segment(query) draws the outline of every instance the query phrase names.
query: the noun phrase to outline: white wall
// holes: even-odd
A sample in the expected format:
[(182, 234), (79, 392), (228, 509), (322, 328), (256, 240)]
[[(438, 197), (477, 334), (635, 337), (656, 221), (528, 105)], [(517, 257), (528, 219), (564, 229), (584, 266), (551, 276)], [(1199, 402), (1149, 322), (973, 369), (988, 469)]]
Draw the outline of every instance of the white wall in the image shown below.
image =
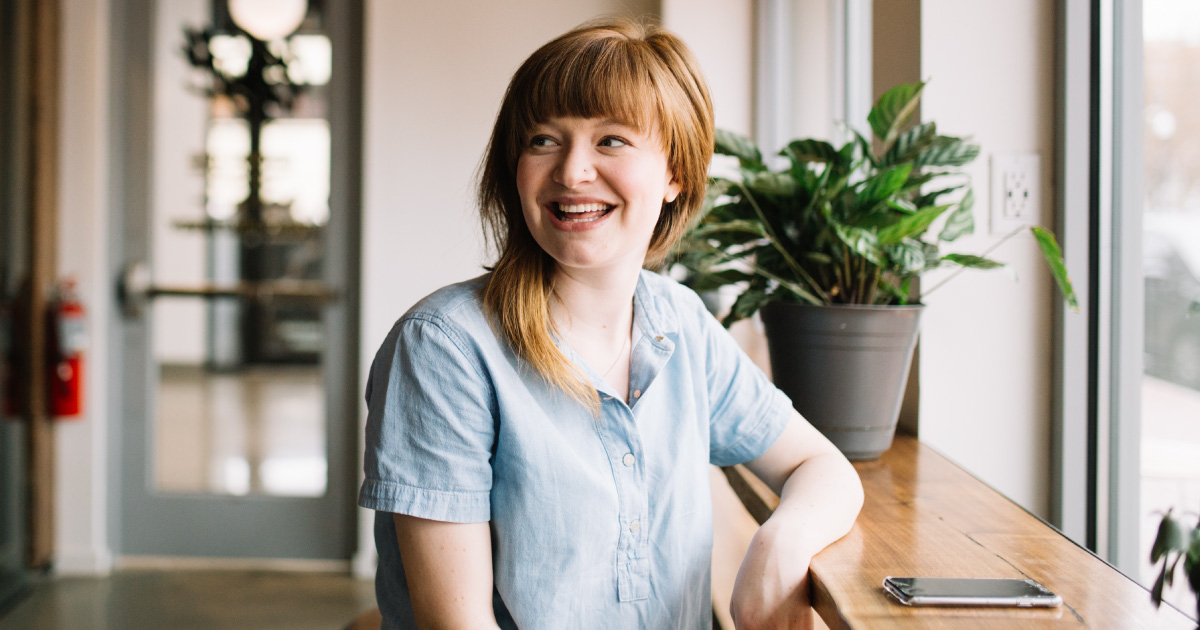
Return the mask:
[(754, 84), (754, 8), (752, 0), (662, 0), (662, 24), (685, 41), (692, 50), (708, 82), (717, 126), (749, 136), (753, 134)]
[(797, 35), (792, 44), (794, 51), (791, 100), (796, 104), (791, 119), (791, 136), (795, 138), (816, 138), (830, 140), (837, 138), (836, 130), (837, 114), (834, 109), (834, 47), (836, 39), (833, 30), (835, 6), (833, 0), (806, 1), (793, 3), (793, 32)]
[(58, 268), (61, 275), (73, 275), (78, 279), (81, 297), (89, 309), (88, 329), (90, 345), (86, 353), (84, 414), (80, 419), (55, 425), (55, 570), (60, 574), (103, 574), (111, 568), (112, 557), (107, 538), (107, 416), (108, 376), (100, 367), (107, 364), (107, 311), (112, 298), (112, 279), (105, 277), (107, 221), (107, 119), (106, 100), (108, 9), (108, 0), (61, 0), (60, 47), (59, 176)]
[[(1052, 404), (1052, 305), (1057, 296), (1033, 239), (1026, 234), (1001, 246), (992, 256), (1008, 263), (1020, 279), (1016, 282), (1005, 271), (968, 271), (928, 297), (921, 343), (920, 437), (1022, 505), (1043, 517), (1048, 515)], [(951, 251), (979, 253), (999, 240), (988, 232), (988, 156), (998, 153), (1035, 152), (1043, 156), (1041, 224), (1051, 228), (1053, 142), (1054, 4), (1037, 0), (1014, 0), (1002, 3), (962, 2), (958, 0), (922, 0), (922, 77), (930, 79), (923, 102), (922, 119), (936, 121), (941, 132), (971, 136), (982, 145), (983, 156), (970, 168), (976, 192), (976, 236), (957, 243)], [(930, 288), (940, 278), (927, 276), (922, 285)]]
[[(175, 0), (170, 2), (159, 2), (156, 8), (154, 37), (153, 136), (152, 190), (150, 211), (152, 226), (150, 267), (156, 284), (196, 286), (206, 280), (205, 234), (198, 230), (183, 230), (175, 226), (176, 221), (201, 221), (204, 217), (204, 178), (193, 165), (195, 157), (204, 154), (208, 99), (186, 87), (194, 70), (180, 51), (183, 41), (182, 25), (199, 27), (210, 23), (210, 2), (206, 0)], [(198, 299), (159, 299), (151, 303), (152, 345), (155, 360), (162, 363), (201, 364), (205, 360), (207, 324), (205, 302)]]

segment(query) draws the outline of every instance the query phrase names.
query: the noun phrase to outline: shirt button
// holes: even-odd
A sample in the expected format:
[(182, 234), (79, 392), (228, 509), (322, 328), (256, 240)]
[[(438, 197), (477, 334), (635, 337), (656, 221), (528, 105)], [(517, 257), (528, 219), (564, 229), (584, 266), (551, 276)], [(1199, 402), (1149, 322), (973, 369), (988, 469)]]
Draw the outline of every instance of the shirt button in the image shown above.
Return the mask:
[(641, 394), (640, 388), (633, 391), (633, 397), (635, 398), (639, 398)]
[(635, 520), (630, 523), (629, 527), (629, 531), (633, 533), (637, 533), (640, 529), (640, 522), (637, 520)]
[(656, 336), (655, 339), (657, 341), (661, 341), (665, 338), (663, 336), (659, 335), (660, 336)]
[(626, 453), (622, 459), (623, 464), (628, 467), (632, 466), (635, 462), (635, 456), (631, 453)]

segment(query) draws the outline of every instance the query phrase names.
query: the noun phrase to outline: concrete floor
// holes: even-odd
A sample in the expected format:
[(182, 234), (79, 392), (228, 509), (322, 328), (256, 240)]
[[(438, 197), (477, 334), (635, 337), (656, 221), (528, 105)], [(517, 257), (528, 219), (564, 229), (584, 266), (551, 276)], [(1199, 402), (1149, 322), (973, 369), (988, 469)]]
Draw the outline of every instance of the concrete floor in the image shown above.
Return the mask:
[(36, 580), (31, 594), (0, 618), (0, 630), (139, 630), (144, 629), (203, 630), (341, 629), (363, 611), (376, 606), (372, 582), (345, 574), (263, 571), (203, 570), (129, 570), (116, 571), (108, 578), (64, 578)]

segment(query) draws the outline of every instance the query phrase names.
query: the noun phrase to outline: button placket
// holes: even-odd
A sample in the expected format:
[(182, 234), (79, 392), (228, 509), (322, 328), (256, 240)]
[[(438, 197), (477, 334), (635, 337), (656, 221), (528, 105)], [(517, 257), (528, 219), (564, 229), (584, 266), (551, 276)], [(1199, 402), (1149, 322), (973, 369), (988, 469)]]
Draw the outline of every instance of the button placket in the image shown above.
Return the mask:
[(635, 601), (648, 597), (649, 589), (648, 555), (645, 531), (648, 500), (645, 472), (637, 463), (642, 453), (640, 435), (633, 411), (625, 404), (606, 405), (608, 423), (604, 435), (606, 448), (610, 453), (610, 463), (617, 488), (620, 530), (617, 543), (618, 592), (620, 601)]

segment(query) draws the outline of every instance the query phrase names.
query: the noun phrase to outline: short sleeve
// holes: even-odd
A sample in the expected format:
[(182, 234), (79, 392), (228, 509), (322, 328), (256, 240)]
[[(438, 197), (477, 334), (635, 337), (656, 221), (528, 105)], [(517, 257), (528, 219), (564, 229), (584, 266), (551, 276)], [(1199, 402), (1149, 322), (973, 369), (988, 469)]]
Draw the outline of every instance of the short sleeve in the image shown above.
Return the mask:
[(705, 343), (705, 365), (710, 405), (710, 463), (721, 466), (739, 464), (756, 458), (766, 452), (782, 433), (793, 415), (793, 407), (788, 397), (776, 387), (745, 353), (725, 328), (709, 312), (705, 311), (699, 315)]
[(495, 432), (495, 395), (467, 336), (435, 317), (409, 314), (398, 323), (375, 356), (368, 379), (367, 394), (368, 413), (364, 465), (365, 478), (358, 501), (362, 507), (449, 522), (482, 522), (490, 520), (491, 461)]

